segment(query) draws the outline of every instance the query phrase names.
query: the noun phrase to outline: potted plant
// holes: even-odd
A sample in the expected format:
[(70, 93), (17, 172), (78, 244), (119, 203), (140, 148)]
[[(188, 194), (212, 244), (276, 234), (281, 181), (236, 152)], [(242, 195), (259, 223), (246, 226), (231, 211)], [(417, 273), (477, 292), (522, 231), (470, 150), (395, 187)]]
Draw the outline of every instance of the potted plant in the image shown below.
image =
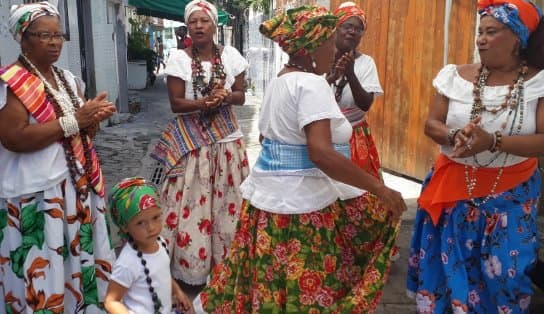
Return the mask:
[(129, 20), (132, 30), (128, 37), (127, 52), (128, 70), (128, 85), (129, 89), (142, 89), (149, 85), (148, 84), (152, 85), (155, 81), (154, 64), (156, 57), (156, 53), (148, 47), (148, 38), (146, 33), (142, 31), (142, 22), (131, 18)]

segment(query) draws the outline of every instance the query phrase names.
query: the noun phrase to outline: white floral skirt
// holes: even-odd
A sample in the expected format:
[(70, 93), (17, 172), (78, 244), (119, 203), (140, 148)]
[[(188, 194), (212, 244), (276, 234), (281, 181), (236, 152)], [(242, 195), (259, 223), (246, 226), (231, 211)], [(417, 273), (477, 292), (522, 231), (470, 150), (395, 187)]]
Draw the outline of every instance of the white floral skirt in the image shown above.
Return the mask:
[(91, 191), (86, 199), (81, 200), (69, 178), (57, 185), (44, 191), (8, 199), (0, 199), (0, 313), (104, 313), (101, 308), (115, 256), (109, 236), (104, 199)]
[(204, 284), (213, 266), (223, 260), (226, 256), (231, 243), (239, 216), (242, 198), (239, 186), (249, 173), (249, 167), (244, 143), (242, 138), (231, 142), (221, 143), (203, 147), (188, 154), (181, 162), (185, 169), (184, 173), (180, 176), (166, 179), (162, 187), (161, 198), (165, 222), (162, 235), (167, 240), (171, 257), (171, 270), (174, 277), (188, 284), (195, 285)]

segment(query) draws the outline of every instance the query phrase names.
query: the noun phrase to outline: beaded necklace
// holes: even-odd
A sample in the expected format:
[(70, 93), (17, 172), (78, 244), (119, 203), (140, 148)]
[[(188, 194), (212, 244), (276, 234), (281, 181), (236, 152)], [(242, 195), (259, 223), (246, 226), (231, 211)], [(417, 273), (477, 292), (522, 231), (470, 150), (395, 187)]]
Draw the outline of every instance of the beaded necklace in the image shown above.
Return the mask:
[[(83, 103), (81, 99), (77, 96), (67, 82), (63, 72), (58, 68), (52, 65), (53, 76), (57, 85), (58, 91), (53, 87), (44, 76), (36, 67), (25, 55), (21, 54), (18, 59), (25, 68), (40, 79), (43, 82), (48, 99), (53, 106), (57, 119), (69, 114), (73, 114), (80, 108)], [(76, 159), (71, 143), (72, 137), (63, 137), (62, 141), (62, 145), (64, 149), (68, 167), (74, 187), (78, 188), (77, 182), (77, 178), (85, 176), (87, 180), (87, 184), (79, 188), (80, 196), (81, 199), (86, 199), (88, 191), (91, 189), (92, 167), (91, 151), (89, 148), (89, 144), (86, 131), (82, 129), (80, 132), (81, 141), (83, 146), (83, 153), (86, 161), (82, 171), (77, 167)]]
[[(212, 63), (211, 76), (208, 82), (206, 82), (205, 72), (203, 68), (201, 59), (198, 55), (198, 50), (194, 45), (192, 48), (192, 59), (191, 63), (192, 75), (192, 83), (194, 100), (198, 100), (198, 91), (204, 97), (208, 96), (216, 85), (224, 82), (226, 76), (222, 62), (219, 47), (214, 44), (213, 48), (214, 54), (212, 58)], [(200, 112), (200, 122), (202, 127), (206, 128), (210, 126), (214, 117), (218, 111), (217, 109), (213, 109)]]
[(284, 64), (284, 67), (291, 68), (295, 68), (303, 72), (309, 72), (306, 68), (298, 64), (292, 63), (288, 63)]
[[(506, 130), (507, 124), (510, 117), (514, 112), (512, 123), (507, 135), (519, 135), (522, 127), (524, 114), (524, 83), (528, 68), (525, 62), (522, 62), (517, 76), (512, 85), (509, 85), (509, 92), (506, 96), (505, 101), (497, 108), (495, 107), (490, 109), (483, 105), (482, 100), (483, 91), (490, 73), (485, 64), (480, 67), (479, 72), (473, 84), (474, 88), (473, 92), (474, 98), (474, 102), (471, 111), (471, 121), (485, 112), (497, 115), (508, 109), (505, 120), (501, 125), (501, 130)], [(481, 164), (476, 155), (472, 156), (476, 166), (471, 167), (471, 174), (469, 174), (469, 166), (465, 164), (464, 167), (465, 177), (465, 181), (469, 198), (475, 206), (480, 206), (486, 203), (495, 193), (496, 188), (504, 171), (507, 159), (509, 155), (508, 153), (497, 152), (495, 156), (485, 164)], [(488, 195), (480, 202), (472, 198), (472, 193), (477, 183), (475, 174), (478, 167), (486, 167), (492, 164), (501, 154), (505, 154), (502, 165), (499, 170)], [(516, 120), (520, 121), (515, 128)]]
[(348, 80), (346, 76), (344, 74), (338, 83), (334, 82), (333, 84), (335, 88), (335, 98), (338, 103), (341, 100), (343, 91), (348, 82)]
[[(147, 267), (147, 261), (144, 259), (142, 251), (139, 250), (136, 244), (133, 239), (129, 234), (128, 241), (132, 247), (137, 253), (137, 255), (140, 259), (141, 264), (144, 269), (144, 273), (146, 277), (146, 281), (149, 287), (149, 291), (151, 295), (154, 306), (154, 314), (161, 314), (160, 310), (163, 305), (155, 289), (152, 285), (152, 279), (149, 275), (150, 271)], [(166, 251), (169, 256), (169, 251), (167, 247), (165, 242), (159, 237), (157, 237), (157, 241), (159, 241)]]

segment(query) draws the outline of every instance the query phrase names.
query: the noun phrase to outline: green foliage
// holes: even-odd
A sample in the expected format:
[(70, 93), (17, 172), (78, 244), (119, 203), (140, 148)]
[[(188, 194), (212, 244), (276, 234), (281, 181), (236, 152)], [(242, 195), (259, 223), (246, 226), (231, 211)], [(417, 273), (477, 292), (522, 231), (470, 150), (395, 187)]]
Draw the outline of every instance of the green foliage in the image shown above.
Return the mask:
[[(222, 0), (224, 1), (218, 0), (218, 7), (225, 8), (228, 12), (228, 7), (236, 7), (242, 10), (250, 8), (256, 11), (268, 13), (270, 6), (270, 0)], [(232, 3), (230, 6), (228, 2)], [(229, 11), (230, 14), (234, 13)]]
[(154, 68), (154, 61), (156, 57), (156, 53), (150, 48), (149, 49), (148, 35), (142, 30), (143, 26), (143, 21), (139, 19), (134, 19), (130, 18), (129, 22), (131, 25), (131, 32), (128, 36), (127, 53), (127, 60), (131, 61), (140, 60), (145, 60), (147, 65), (148, 72), (150, 71), (152, 72)]

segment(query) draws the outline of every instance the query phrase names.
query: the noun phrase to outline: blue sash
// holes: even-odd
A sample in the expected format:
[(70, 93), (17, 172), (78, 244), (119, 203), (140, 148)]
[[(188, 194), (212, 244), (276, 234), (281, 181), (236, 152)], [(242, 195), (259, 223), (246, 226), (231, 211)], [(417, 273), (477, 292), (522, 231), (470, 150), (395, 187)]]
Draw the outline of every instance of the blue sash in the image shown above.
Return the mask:
[[(310, 159), (308, 153), (307, 145), (300, 145), (286, 144), (265, 138), (262, 142), (262, 149), (255, 165), (259, 170), (268, 171), (280, 171), (301, 170), (317, 168), (317, 167)], [(348, 143), (344, 144), (334, 144), (334, 149), (350, 160), (350, 147)]]

